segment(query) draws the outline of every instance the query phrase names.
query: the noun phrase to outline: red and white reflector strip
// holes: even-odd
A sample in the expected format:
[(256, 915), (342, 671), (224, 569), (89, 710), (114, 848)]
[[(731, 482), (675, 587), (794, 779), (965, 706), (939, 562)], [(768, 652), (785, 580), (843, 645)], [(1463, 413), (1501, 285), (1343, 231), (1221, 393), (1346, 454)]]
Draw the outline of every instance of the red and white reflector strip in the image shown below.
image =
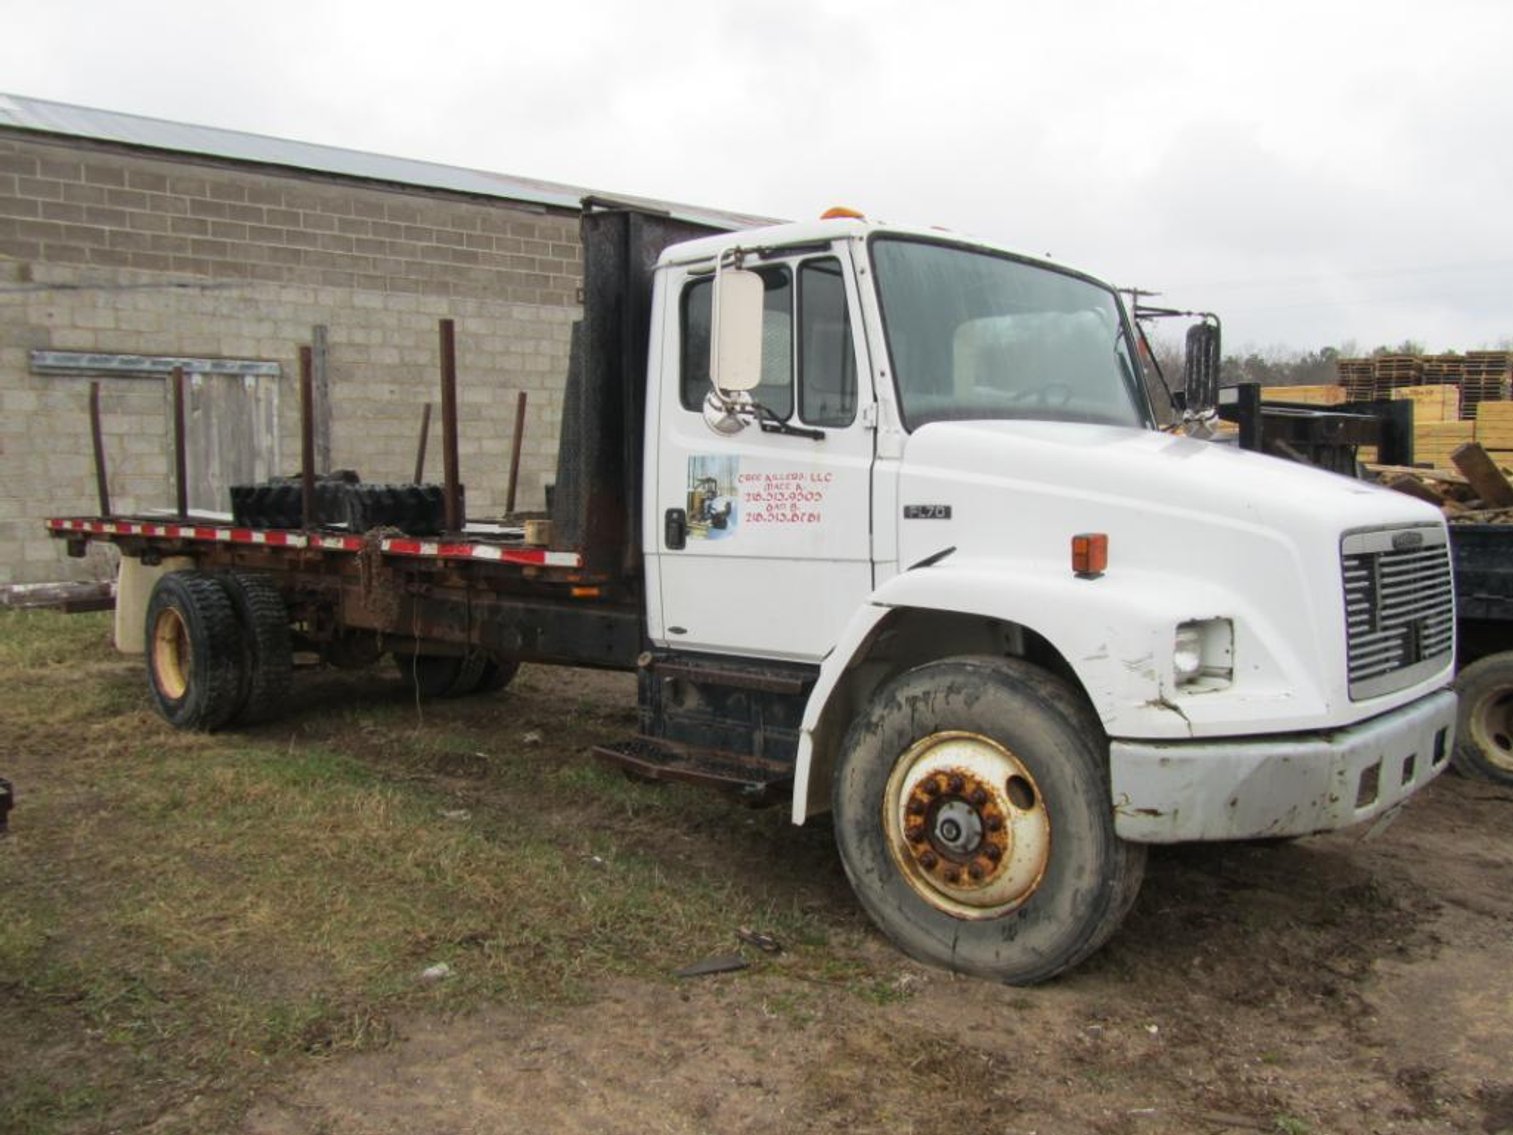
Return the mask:
[[(48, 530), (99, 535), (135, 536), (261, 546), (304, 548), (357, 553), (371, 545), (361, 536), (215, 526), (80, 518), (48, 519)], [(471, 541), (435, 541), (404, 537), (383, 537), (377, 544), (382, 554), (449, 560), (475, 560), (537, 566), (578, 568), (583, 565), (579, 554)]]

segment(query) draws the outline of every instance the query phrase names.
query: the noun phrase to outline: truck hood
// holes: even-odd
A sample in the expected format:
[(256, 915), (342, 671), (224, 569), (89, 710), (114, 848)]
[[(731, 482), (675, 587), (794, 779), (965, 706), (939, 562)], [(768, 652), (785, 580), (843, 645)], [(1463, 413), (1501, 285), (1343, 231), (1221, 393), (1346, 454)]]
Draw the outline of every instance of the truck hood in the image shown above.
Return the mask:
[[(1124, 563), (1154, 556), (1157, 566), (1186, 551), (1194, 539), (1240, 534), (1292, 544), (1325, 540), (1336, 556), (1340, 532), (1379, 525), (1443, 523), (1435, 508), (1381, 487), (1225, 445), (1147, 430), (1068, 423), (1008, 421), (928, 424), (910, 435), (902, 458), (900, 504), (952, 504), (961, 547), (990, 552), (1005, 538), (1023, 555), (1041, 538), (1056, 533), (1043, 552), (1064, 560), (1069, 534), (1089, 531), (1128, 534), (1131, 544), (1114, 551)], [(911, 549), (931, 554), (937, 541), (926, 531), (924, 544), (915, 539), (925, 522), (900, 521), (900, 562), (907, 566)], [(1006, 526), (1002, 523), (1018, 515), (1024, 521)]]

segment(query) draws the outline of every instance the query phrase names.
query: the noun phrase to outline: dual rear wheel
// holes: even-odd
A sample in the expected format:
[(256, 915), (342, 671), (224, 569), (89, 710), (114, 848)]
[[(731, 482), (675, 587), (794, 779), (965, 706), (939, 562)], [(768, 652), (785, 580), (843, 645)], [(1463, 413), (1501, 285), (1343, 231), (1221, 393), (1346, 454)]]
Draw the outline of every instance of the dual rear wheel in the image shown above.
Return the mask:
[[(163, 575), (154, 588), (146, 614), (146, 653), (150, 692), (159, 713), (176, 728), (211, 731), (234, 725), (251, 725), (275, 717), (287, 701), (292, 682), (293, 652), (288, 609), (276, 585), (269, 576), (233, 570), (228, 572), (180, 571)], [(502, 689), (514, 676), (519, 663), (484, 652), (455, 655), (397, 652), (394, 656), (400, 674), (419, 697), (456, 697)]]
[(268, 578), (238, 571), (217, 575), (195, 570), (165, 574), (154, 588), (146, 613), (146, 653), (150, 693), (161, 716), (178, 728), (211, 731), (233, 724), (253, 724), (272, 716), (286, 699), (292, 679), (292, 651), (287, 610), (277, 590)]

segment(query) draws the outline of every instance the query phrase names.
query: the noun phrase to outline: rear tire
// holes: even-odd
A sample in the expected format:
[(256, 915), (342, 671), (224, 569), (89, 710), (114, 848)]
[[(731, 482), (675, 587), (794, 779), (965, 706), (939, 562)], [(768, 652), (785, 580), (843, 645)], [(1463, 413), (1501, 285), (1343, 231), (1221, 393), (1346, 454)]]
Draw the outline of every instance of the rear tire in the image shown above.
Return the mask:
[(266, 576), (234, 571), (223, 577), (223, 584), (237, 616), (244, 642), (244, 654), (241, 677), (242, 703), (232, 719), (238, 724), (254, 724), (276, 717), (285, 706), (292, 683), (293, 656), (287, 607), (278, 589)]
[(461, 655), (402, 654), (396, 653), (393, 657), (400, 675), (412, 696), (428, 699), (461, 697), (477, 690), (489, 657), (481, 653)]
[(196, 571), (166, 573), (155, 585), (145, 615), (145, 645), (150, 694), (160, 715), (176, 728), (211, 731), (226, 725), (238, 710), (243, 694), (241, 682), (245, 645), (233, 606), (218, 578)]
[(496, 656), (488, 656), (476, 687), (476, 693), (494, 693), (506, 687), (513, 679), (518, 672), (520, 665), (519, 660), (509, 659), (502, 659)]
[(1463, 669), (1455, 681), (1459, 698), (1459, 716), (1452, 765), (1463, 776), (1502, 785), (1513, 785), (1513, 652), (1485, 656)]
[(1132, 905), (1143, 876), (1146, 849), (1116, 837), (1109, 791), (1107, 743), (1098, 721), (1077, 695), (1061, 681), (1019, 660), (972, 657), (933, 662), (905, 673), (880, 689), (848, 733), (834, 782), (835, 831), (843, 863), (862, 904), (879, 927), (911, 956), (953, 970), (1016, 985), (1043, 981), (1079, 963), (1107, 940)]

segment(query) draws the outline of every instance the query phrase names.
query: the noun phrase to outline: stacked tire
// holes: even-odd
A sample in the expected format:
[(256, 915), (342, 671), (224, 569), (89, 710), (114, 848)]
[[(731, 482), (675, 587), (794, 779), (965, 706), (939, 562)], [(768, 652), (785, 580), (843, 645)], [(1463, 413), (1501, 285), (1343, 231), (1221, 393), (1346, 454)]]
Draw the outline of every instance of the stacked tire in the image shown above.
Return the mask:
[[(435, 536), (444, 531), (444, 492), (438, 485), (360, 483), (342, 477), (319, 480), (315, 486), (315, 525), (344, 527), (355, 534), (388, 527), (413, 536)], [(233, 523), (255, 529), (296, 529), (304, 526), (302, 485), (296, 481), (278, 480), (260, 484), (231, 486)]]

